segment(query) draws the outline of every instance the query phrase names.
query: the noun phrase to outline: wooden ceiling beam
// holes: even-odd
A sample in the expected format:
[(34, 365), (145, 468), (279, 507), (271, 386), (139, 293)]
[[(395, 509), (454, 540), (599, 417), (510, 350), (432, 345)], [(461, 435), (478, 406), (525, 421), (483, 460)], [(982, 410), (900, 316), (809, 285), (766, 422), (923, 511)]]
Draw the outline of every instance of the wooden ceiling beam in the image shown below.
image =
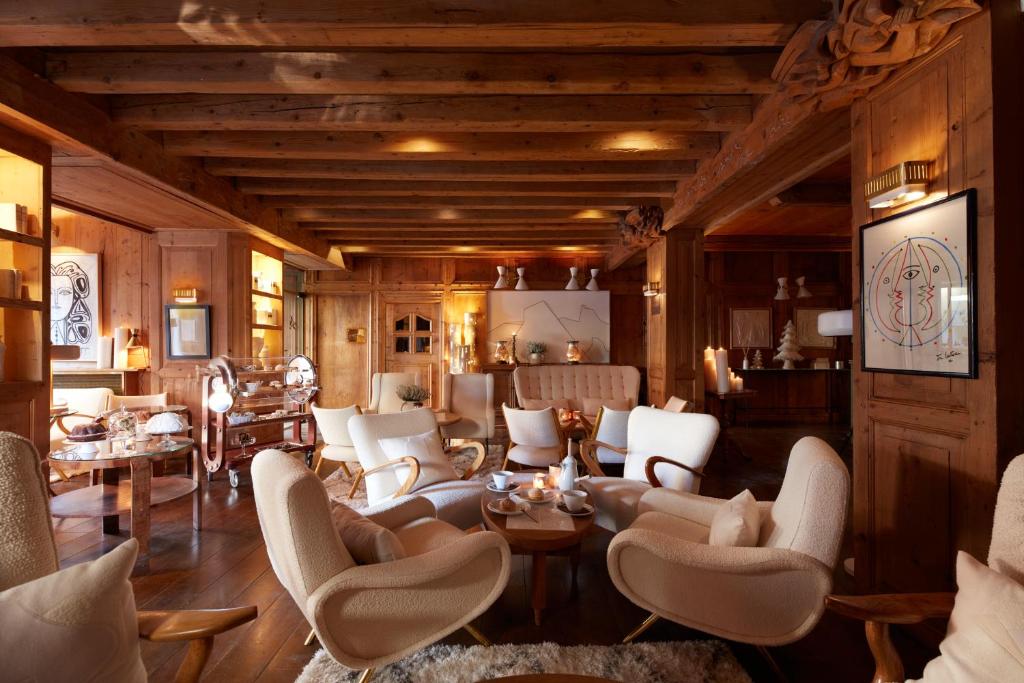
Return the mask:
[(699, 46), (782, 46), (804, 20), (819, 18), (828, 7), (812, 0), (720, 0), (716, 2), (666, 2), (659, 0), (596, 3), (591, 0), (528, 0), (512, 3), (487, 2), (483, 0), (434, 0), (428, 3), (397, 3), (384, 0), (354, 0), (326, 3), (321, 0), (234, 0), (226, 10), (207, 3), (184, 3), (179, 0), (148, 1), (143, 12), (136, 0), (37, 0), (28, 7), (14, 2), (0, 5), (0, 43), (11, 46), (197, 46), (432, 48), (599, 48)]
[[(286, 250), (302, 253), (326, 263), (330, 255), (328, 245), (282, 221), (279, 212), (264, 206), (256, 198), (238, 193), (228, 181), (209, 174), (198, 164), (168, 155), (145, 133), (115, 127), (104, 112), (87, 102), (54, 86), (12, 59), (0, 55), (0, 122), (80, 156), (96, 158), (97, 163), (117, 174), (149, 187), (155, 192), (215, 216), (218, 220), (237, 227)], [(102, 206), (89, 205), (92, 210), (102, 210)]]
[(532, 223), (490, 224), (478, 229), (468, 227), (464, 224), (416, 223), (402, 223), (380, 224), (376, 223), (336, 224), (309, 222), (300, 222), (298, 228), (326, 233), (342, 233), (356, 235), (383, 233), (451, 233), (472, 232), (483, 235), (505, 233), (517, 233), (521, 234), (546, 232), (568, 234), (610, 231), (615, 228), (609, 224), (552, 224), (548, 223), (536, 224)]
[(422, 181), (393, 181), (359, 180), (340, 181), (319, 179), (285, 179), (243, 178), (236, 180), (236, 187), (243, 193), (269, 196), (310, 197), (397, 198), (408, 197), (430, 198), (515, 197), (574, 197), (578, 198), (615, 196), (642, 197), (672, 197), (675, 191), (674, 181), (562, 182)]
[(641, 95), (535, 96), (486, 95), (482, 96), (366, 95), (272, 95), (177, 94), (171, 95), (122, 95), (111, 97), (110, 109), (114, 122), (147, 130), (217, 130), (481, 132), (562, 132), (644, 130), (654, 128), (662, 130), (722, 131), (738, 130), (751, 121), (751, 96), (742, 95), (645, 96)]
[(831, 206), (851, 206), (851, 190), (850, 183), (801, 182), (787, 189), (768, 199), (768, 203), (773, 207), (790, 206)]
[(468, 239), (464, 237), (427, 237), (405, 236), (393, 237), (380, 235), (343, 237), (331, 234), (320, 236), (334, 243), (415, 245), (428, 246), (433, 244), (472, 245), (507, 244), (546, 244), (554, 246), (567, 245), (611, 246), (615, 238), (606, 236), (582, 236), (570, 238), (561, 238), (557, 236), (541, 237), (530, 235), (491, 236), (483, 238)]
[(317, 222), (361, 224), (394, 224), (411, 223), (422, 224), (435, 222), (444, 225), (448, 224), (525, 223), (552, 223), (615, 224), (618, 220), (618, 212), (585, 209), (580, 211), (570, 210), (479, 210), (427, 209), (359, 210), (306, 208), (302, 209), (284, 209), (284, 215), (287, 220), (306, 223)]
[(694, 172), (696, 167), (695, 160), (651, 161), (591, 161), (490, 162), (486, 161), (452, 162), (415, 161), (409, 162), (382, 161), (368, 162), (321, 160), (235, 158), (206, 158), (204, 167), (213, 175), (268, 178), (276, 180), (283, 178), (347, 180), (440, 181), (477, 182), (481, 181), (582, 182), (640, 181), (673, 182)]
[(482, 256), (495, 257), (511, 257), (532, 255), (545, 256), (560, 255), (566, 257), (580, 256), (602, 258), (608, 250), (604, 247), (576, 246), (527, 245), (457, 246), (436, 246), (428, 247), (412, 246), (339, 244), (335, 246), (339, 252), (351, 256), (359, 255), (366, 256), (393, 256), (434, 258), (441, 256), (448, 258), (478, 258)]
[[(264, 204), (279, 208), (364, 209), (570, 209), (587, 209), (617, 211), (625, 211), (644, 202), (644, 198), (632, 197), (506, 197), (499, 196), (457, 197), (439, 195), (435, 196), (387, 197), (333, 197), (311, 196), (268, 196), (261, 198)], [(652, 201), (647, 197), (647, 204)]]
[(714, 156), (719, 146), (719, 134), (646, 131), (631, 133), (575, 133), (553, 134), (503, 133), (452, 133), (421, 135), (409, 133), (379, 133), (255, 132), (172, 132), (163, 133), (165, 150), (179, 156), (203, 156), (343, 160), (428, 160), (467, 161), (480, 160), (547, 161), (554, 159), (587, 160), (694, 160)]
[(47, 64), (47, 78), (68, 91), (96, 94), (150, 94), (191, 93), (259, 95), (285, 94), (360, 95), (655, 95), (768, 94), (776, 89), (770, 75), (777, 56), (774, 52), (727, 55), (590, 53), (586, 54), (542, 53), (470, 53), (280, 52), (75, 52), (50, 54)]

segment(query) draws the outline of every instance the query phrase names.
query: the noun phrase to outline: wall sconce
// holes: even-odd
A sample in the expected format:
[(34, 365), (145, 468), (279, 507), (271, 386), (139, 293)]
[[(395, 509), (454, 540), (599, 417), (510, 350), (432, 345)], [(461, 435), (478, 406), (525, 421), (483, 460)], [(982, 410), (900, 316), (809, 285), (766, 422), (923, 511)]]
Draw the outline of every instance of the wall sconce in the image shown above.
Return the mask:
[(172, 290), (174, 301), (181, 304), (192, 304), (197, 303), (198, 293), (196, 288), (176, 288)]
[(811, 292), (805, 287), (805, 276), (800, 276), (795, 279), (795, 283), (796, 283), (798, 287), (798, 291), (796, 297), (797, 299), (805, 298), (809, 298), (813, 296)]
[(926, 196), (930, 179), (931, 161), (904, 161), (867, 180), (864, 186), (864, 192), (869, 208), (874, 209), (890, 208), (918, 200)]
[(127, 345), (125, 348), (127, 355), (127, 368), (146, 368), (150, 366), (148, 349), (141, 343), (140, 336), (141, 330), (133, 327), (130, 331), (130, 337)]
[(788, 277), (779, 277), (777, 280), (778, 284), (776, 293), (773, 300), (789, 300), (790, 298), (788, 291)]
[(643, 285), (643, 295), (646, 297), (653, 297), (658, 295), (661, 291), (660, 286), (660, 282), (655, 282), (651, 281), (653, 282), (648, 282)]

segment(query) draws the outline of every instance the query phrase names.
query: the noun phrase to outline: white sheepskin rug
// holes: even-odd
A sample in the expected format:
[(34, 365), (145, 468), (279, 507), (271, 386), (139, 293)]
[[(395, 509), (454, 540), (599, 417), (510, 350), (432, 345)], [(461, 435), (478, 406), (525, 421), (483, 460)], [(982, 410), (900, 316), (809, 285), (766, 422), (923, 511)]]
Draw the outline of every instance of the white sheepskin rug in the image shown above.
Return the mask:
[[(471, 683), (498, 677), (537, 673), (558, 673), (586, 675), (614, 681), (664, 683), (748, 683), (752, 681), (722, 641), (701, 641), (637, 643), (608, 646), (560, 646), (552, 643), (484, 646), (435, 645), (376, 671), (370, 683)], [(321, 648), (300, 675), (296, 683), (345, 683), (357, 681), (358, 672), (342, 667)]]

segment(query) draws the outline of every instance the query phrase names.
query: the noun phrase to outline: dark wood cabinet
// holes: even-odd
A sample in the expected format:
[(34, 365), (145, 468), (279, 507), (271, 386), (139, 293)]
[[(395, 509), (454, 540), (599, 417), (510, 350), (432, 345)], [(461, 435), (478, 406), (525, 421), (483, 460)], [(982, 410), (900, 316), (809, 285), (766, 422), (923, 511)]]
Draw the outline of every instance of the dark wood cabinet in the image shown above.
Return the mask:
[(737, 419), (744, 423), (751, 422), (826, 423), (845, 424), (849, 422), (850, 410), (850, 373), (848, 369), (802, 369), (784, 370), (779, 368), (734, 370), (743, 379), (745, 389), (757, 390), (757, 394), (744, 402)]

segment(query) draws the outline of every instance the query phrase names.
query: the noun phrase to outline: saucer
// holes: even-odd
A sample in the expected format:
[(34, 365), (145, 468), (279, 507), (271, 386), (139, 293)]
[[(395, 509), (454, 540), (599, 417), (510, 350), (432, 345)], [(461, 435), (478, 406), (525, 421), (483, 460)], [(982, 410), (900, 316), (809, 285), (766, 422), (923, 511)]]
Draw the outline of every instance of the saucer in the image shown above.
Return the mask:
[(492, 481), (487, 483), (486, 486), (487, 490), (496, 493), (511, 493), (516, 491), (521, 488), (520, 484), (515, 482), (509, 487), (504, 489), (500, 489), (495, 486)]
[(519, 503), (523, 502), (539, 504), (543, 504), (551, 502), (559, 496), (556, 491), (549, 489), (544, 489), (544, 498), (537, 500), (529, 499), (525, 494), (525, 492), (521, 494), (513, 494), (510, 496), (513, 501)]
[(584, 503), (583, 509), (578, 512), (570, 512), (563, 503), (559, 502), (556, 507), (561, 511), (571, 516), (580, 517), (587, 516), (593, 513), (594, 509), (592, 505)]
[(494, 513), (508, 516), (512, 516), (522, 514), (523, 511), (530, 509), (530, 504), (525, 502), (519, 502), (516, 509), (512, 511), (505, 511), (500, 509), (497, 504), (497, 501), (492, 501), (487, 504), (488, 510)]

